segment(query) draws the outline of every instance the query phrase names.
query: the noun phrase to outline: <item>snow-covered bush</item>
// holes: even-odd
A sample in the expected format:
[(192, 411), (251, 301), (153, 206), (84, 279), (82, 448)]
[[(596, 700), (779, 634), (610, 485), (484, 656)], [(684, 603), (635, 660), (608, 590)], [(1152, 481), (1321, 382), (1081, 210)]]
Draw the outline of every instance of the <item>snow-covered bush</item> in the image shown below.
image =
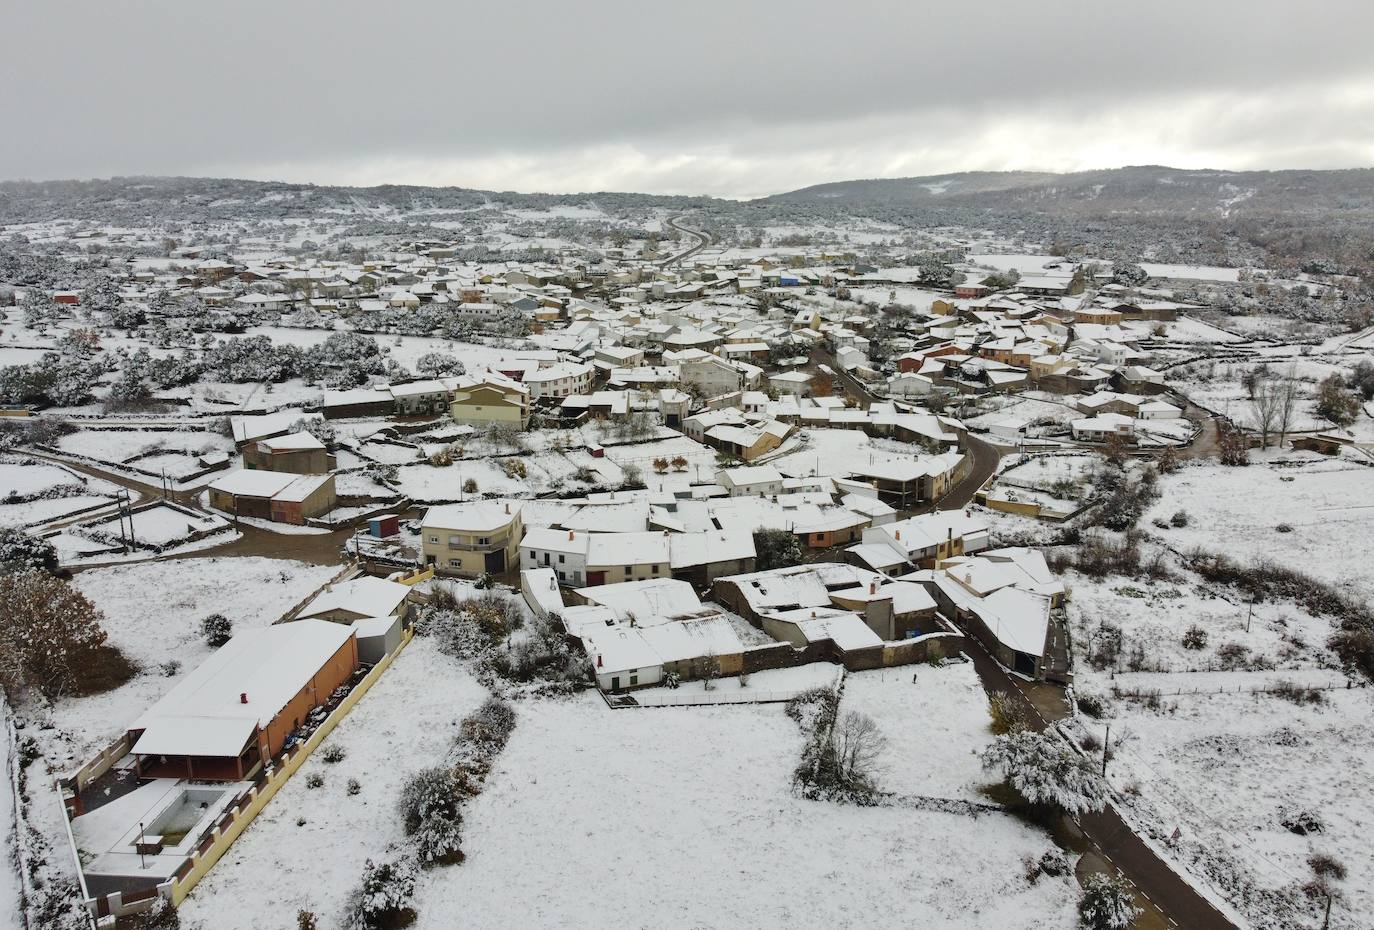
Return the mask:
[(1278, 818), (1281, 825), (1291, 833), (1301, 836), (1323, 833), (1324, 828), (1324, 821), (1318, 812), (1303, 808), (1289, 806), (1280, 809)]
[(525, 636), (513, 638), (509, 645), (491, 650), (484, 658), (482, 672), (512, 682), (524, 684), (539, 682), (551, 690), (563, 692), (579, 690), (588, 686), (593, 678), (593, 671), (585, 653), (569, 645), (567, 637), (552, 619), (535, 618), (529, 625)]
[(202, 622), (201, 631), (206, 643), (212, 648), (219, 648), (229, 641), (232, 636), (232, 622), (222, 614), (215, 613), (205, 617)]
[(442, 765), (421, 770), (410, 777), (403, 786), (399, 804), (407, 835), (411, 837), (418, 857), (422, 863), (451, 862), (461, 860), (461, 837), (462, 817), (459, 809), (460, 799), (459, 781), (452, 770)]
[(1130, 887), (1123, 879), (1101, 873), (1095, 873), (1084, 880), (1082, 893), (1078, 906), (1079, 916), (1085, 930), (1127, 930), (1140, 912), (1134, 903), (1130, 893)]
[(28, 570), (35, 570), (53, 573), (58, 570), (59, 562), (55, 547), (47, 540), (32, 536), (18, 527), (0, 527), (0, 573), (5, 573)]
[(0, 616), (6, 619), (0, 626), (0, 684), (12, 697), (33, 686), (49, 698), (68, 693), (105, 690), (127, 680), (134, 669), (118, 650), (106, 645), (107, 635), (102, 625), (103, 615), (81, 592), (62, 580), (44, 572), (31, 569), (0, 575)]
[(1060, 740), (1044, 733), (1023, 730), (1000, 736), (984, 750), (982, 760), (984, 768), (1001, 772), (1009, 785), (1030, 804), (1055, 808), (1073, 814), (1099, 810), (1105, 805), (1107, 794), (1106, 784), (1090, 761), (1076, 753)]
[(336, 743), (332, 743), (325, 747), (321, 753), (321, 760), (326, 763), (331, 764), (336, 764), (343, 761), (346, 757), (347, 753), (343, 746)]
[(991, 729), (994, 734), (1003, 734), (1026, 728), (1026, 716), (1021, 703), (1009, 694), (999, 692), (989, 695), (989, 712), (991, 719)]
[(414, 895), (418, 874), (418, 864), (414, 857), (407, 855), (395, 855), (379, 861), (367, 859), (359, 887), (355, 890), (349, 903), (345, 925), (348, 930), (380, 930), (407, 912)]
[(420, 356), (415, 363), (416, 372), (431, 377), (461, 375), (465, 373), (465, 367), (462, 361), (452, 354), (445, 352), (433, 351)]
[(1205, 649), (1208, 643), (1208, 636), (1207, 631), (1198, 625), (1194, 624), (1189, 627), (1182, 636), (1182, 645), (1186, 649), (1195, 651)]

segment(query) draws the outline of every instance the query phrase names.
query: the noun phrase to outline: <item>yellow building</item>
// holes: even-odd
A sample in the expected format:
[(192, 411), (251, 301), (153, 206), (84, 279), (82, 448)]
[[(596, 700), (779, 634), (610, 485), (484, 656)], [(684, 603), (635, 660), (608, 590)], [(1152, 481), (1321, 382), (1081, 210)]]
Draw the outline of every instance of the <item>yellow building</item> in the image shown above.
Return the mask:
[(522, 430), (528, 426), (530, 415), (529, 390), (521, 384), (496, 374), (486, 374), (480, 377), (469, 379), (460, 379), (452, 394), (450, 413), (455, 422), (476, 425), (508, 423)]
[(483, 573), (497, 574), (516, 567), (520, 543), (524, 532), (519, 501), (474, 501), (463, 503), (431, 507), (421, 522), (421, 547), (424, 565), (433, 566), (438, 573), (474, 577)]

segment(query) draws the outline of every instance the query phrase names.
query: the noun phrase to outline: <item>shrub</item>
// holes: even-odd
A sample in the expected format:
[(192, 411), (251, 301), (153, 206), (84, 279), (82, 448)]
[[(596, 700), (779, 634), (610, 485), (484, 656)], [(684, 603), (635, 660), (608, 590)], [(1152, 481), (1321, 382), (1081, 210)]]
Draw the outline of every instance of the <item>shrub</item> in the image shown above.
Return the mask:
[(395, 922), (407, 912), (415, 890), (418, 873), (418, 864), (414, 858), (407, 856), (398, 856), (374, 862), (371, 858), (366, 861), (360, 886), (354, 892), (347, 908), (346, 930), (381, 930), (391, 922)]
[(1323, 853), (1313, 853), (1308, 860), (1309, 866), (1315, 875), (1324, 878), (1336, 880), (1344, 880), (1347, 876), (1347, 870), (1344, 864), (1330, 855)]
[(1292, 526), (1286, 523), (1281, 523), (1275, 526), (1275, 531), (1282, 534), (1291, 533), (1293, 530)]
[(308, 789), (317, 789), (323, 786), (324, 782), (323, 775), (317, 772), (312, 772), (305, 778), (305, 784)]
[(314, 913), (306, 910), (298, 910), (297, 919), (297, 930), (317, 930), (317, 919)]
[(526, 636), (515, 639), (507, 648), (493, 649), (485, 655), (482, 670), (485, 674), (518, 683), (541, 682), (551, 690), (565, 692), (575, 691), (587, 687), (593, 677), (593, 671), (586, 655), (581, 650), (570, 647), (566, 637), (550, 620), (537, 618), (530, 626)]
[(1075, 690), (1075, 700), (1079, 711), (1088, 716), (1096, 719), (1100, 719), (1108, 715), (1109, 709), (1109, 703), (1100, 695), (1093, 692)]
[(1196, 651), (1205, 649), (1208, 643), (1208, 635), (1206, 630), (1195, 624), (1189, 627), (1184, 633), (1182, 639), (1182, 644), (1185, 649)]
[(349, 796), (355, 796), (359, 794), (361, 790), (361, 783), (355, 778), (349, 778), (346, 783), (346, 794)]
[(507, 477), (513, 479), (525, 479), (528, 474), (526, 463), (522, 459), (516, 458), (508, 458), (502, 460), (502, 470)]
[(1074, 752), (1061, 741), (1045, 733), (1024, 730), (1000, 736), (983, 752), (982, 762), (985, 769), (1000, 771), (1010, 787), (1033, 806), (1047, 807), (1074, 814), (1101, 809), (1106, 802), (1107, 790), (1106, 785), (1092, 762)]
[(1081, 923), (1086, 930), (1127, 930), (1141, 911), (1134, 904), (1129, 885), (1124, 879), (1101, 873), (1094, 873), (1084, 880), (1078, 908)]
[(1057, 850), (1050, 850), (1043, 854), (1038, 860), (1030, 856), (1023, 857), (1024, 875), (1028, 883), (1034, 885), (1043, 876), (1060, 877), (1068, 874), (1070, 869), (1068, 862), (1065, 856)]
[(469, 494), (477, 493), (479, 490), (478, 482), (474, 478), (470, 477), (463, 482), (462, 489), (463, 492)]
[(991, 731), (999, 735), (1026, 728), (1026, 716), (1020, 701), (1010, 695), (999, 692), (989, 695), (989, 713), (991, 717)]
[(204, 618), (201, 625), (201, 632), (207, 644), (212, 648), (219, 648), (229, 641), (232, 636), (232, 622), (222, 614), (214, 613)]
[(1187, 526), (1189, 522), (1188, 514), (1184, 510), (1179, 510), (1174, 513), (1170, 519), (1170, 524), (1176, 528), (1182, 528)]
[(765, 571), (777, 568), (798, 565), (802, 559), (802, 550), (796, 536), (791, 531), (780, 529), (766, 529), (754, 532), (753, 539), (756, 551), (756, 570)]
[(886, 743), (875, 722), (865, 714), (851, 711), (838, 718), (819, 718), (794, 773), (794, 784), (804, 797), (860, 804), (873, 804), (879, 796), (876, 781), (877, 763)]
[(1305, 808), (1282, 808), (1279, 813), (1279, 823), (1291, 833), (1301, 836), (1323, 833), (1324, 829), (1324, 823), (1320, 815)]
[(347, 754), (345, 749), (339, 744), (332, 743), (325, 747), (321, 754), (322, 761), (329, 764), (337, 764), (345, 759)]
[(72, 585), (45, 572), (29, 569), (0, 575), (0, 616), (6, 619), (0, 626), (0, 684), (13, 699), (29, 687), (35, 687), (48, 699), (71, 693), (92, 693), (120, 685), (134, 674), (134, 666), (115, 648), (107, 645), (102, 613)]
[(1320, 689), (1301, 685), (1288, 680), (1279, 680), (1269, 690), (1277, 696), (1296, 704), (1310, 704), (1319, 705), (1325, 703), (1326, 697)]
[(18, 527), (0, 527), (0, 573), (4, 573), (27, 570), (37, 570), (55, 574), (59, 568), (59, 560), (55, 547), (47, 540), (30, 535)]
[(459, 784), (452, 770), (442, 766), (437, 766), (420, 770), (407, 780), (401, 792), (400, 807), (406, 833), (411, 837), (420, 861), (424, 863), (457, 861), (461, 859), (461, 814), (459, 810)]

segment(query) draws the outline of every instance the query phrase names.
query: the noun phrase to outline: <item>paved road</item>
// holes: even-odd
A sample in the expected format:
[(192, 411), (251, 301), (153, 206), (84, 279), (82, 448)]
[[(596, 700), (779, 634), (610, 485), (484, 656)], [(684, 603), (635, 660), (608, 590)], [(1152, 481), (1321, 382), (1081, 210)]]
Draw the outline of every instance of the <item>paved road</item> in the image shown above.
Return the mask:
[[(1137, 903), (1148, 912), (1139, 919), (1137, 926), (1181, 927), (1190, 930), (1240, 930), (1235, 924), (1215, 907), (1135, 833), (1112, 806), (1100, 812), (1079, 817), (1073, 824), (1091, 846), (1091, 851), (1131, 881), (1137, 892)], [(1038, 731), (1047, 729), (1050, 721), (1066, 717), (1068, 710), (1062, 690), (1042, 682), (1023, 682), (1013, 678), (985, 652), (977, 641), (969, 638), (966, 653), (972, 660), (987, 692), (1008, 695), (1022, 707), (1031, 727)]]
[[(189, 552), (138, 558), (137, 561), (164, 561), (225, 556), (256, 556), (298, 560), (313, 564), (326, 565), (341, 564), (340, 548), (353, 532), (352, 526), (326, 533), (277, 533), (241, 522), (239, 528), (240, 538)], [(137, 495), (131, 502), (134, 506), (163, 498), (162, 488), (114, 471), (110, 471), (39, 452), (30, 452), (34, 456), (56, 462), (81, 473), (107, 481), (129, 490)], [(200, 505), (199, 498), (202, 488), (174, 491), (169, 497), (174, 502), (203, 513), (208, 512)], [(99, 565), (71, 566), (73, 573)]]
[(685, 260), (698, 252), (713, 242), (713, 238), (706, 232), (692, 229), (679, 224), (678, 220), (683, 217), (672, 217), (667, 221), (670, 226), (679, 231), (696, 239), (695, 245), (680, 253), (658, 262), (660, 268), (666, 267), (671, 264)]
[(996, 470), (1002, 454), (996, 447), (964, 430), (962, 438), (964, 447), (972, 462), (971, 468), (968, 474), (951, 488), (935, 505), (936, 510), (953, 510), (965, 507), (972, 503), (977, 492)]

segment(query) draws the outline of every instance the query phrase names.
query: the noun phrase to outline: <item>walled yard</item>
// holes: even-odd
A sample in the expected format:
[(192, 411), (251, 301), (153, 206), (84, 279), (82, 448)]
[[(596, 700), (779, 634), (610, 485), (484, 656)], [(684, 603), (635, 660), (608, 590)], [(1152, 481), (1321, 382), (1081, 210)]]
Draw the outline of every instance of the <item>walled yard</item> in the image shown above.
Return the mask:
[[(521, 702), (520, 722), (487, 791), (473, 804), (467, 819), (466, 864), (425, 874), (416, 901), (420, 928), (449, 928), (458, 912), (473, 926), (603, 927), (610, 914), (619, 922), (674, 928), (729, 925), (774, 928), (801, 926), (863, 927), (913, 925), (971, 928), (1071, 925), (1075, 894), (1071, 883), (1043, 879), (1033, 887), (1023, 879), (1020, 858), (1048, 850), (1048, 838), (1003, 814), (971, 818), (896, 808), (860, 808), (805, 801), (791, 794), (789, 780), (802, 746), (801, 732), (778, 705), (614, 711), (611, 719), (599, 696), (585, 694), (569, 700)], [(982, 694), (971, 692), (963, 669), (919, 670), (931, 685), (910, 685), (910, 673), (887, 672), (887, 681), (851, 676), (843, 703), (878, 715), (890, 741), (884, 784), (900, 791), (967, 794), (987, 718)], [(952, 701), (980, 723), (974, 735), (946, 726)], [(920, 760), (916, 745), (941, 744), (934, 759)], [(924, 705), (927, 713), (902, 721), (902, 708)]]

